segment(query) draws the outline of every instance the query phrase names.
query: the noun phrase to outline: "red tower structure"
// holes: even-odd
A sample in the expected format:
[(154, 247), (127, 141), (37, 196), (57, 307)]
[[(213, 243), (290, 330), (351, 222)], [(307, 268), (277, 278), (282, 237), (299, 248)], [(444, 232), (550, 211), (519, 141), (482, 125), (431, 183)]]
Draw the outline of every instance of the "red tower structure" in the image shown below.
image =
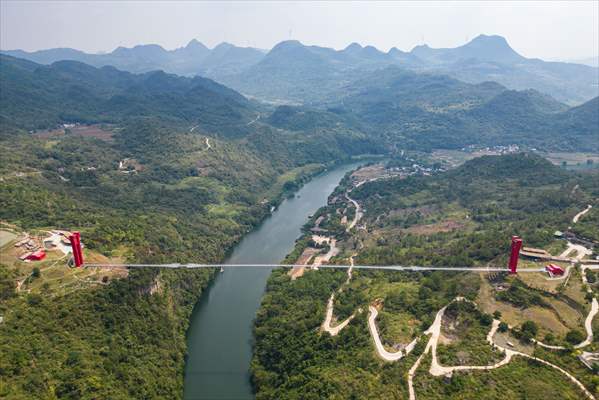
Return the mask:
[(73, 253), (73, 257), (75, 266), (79, 268), (83, 265), (83, 258), (81, 246), (80, 236), (80, 232), (73, 232), (69, 237)]
[(519, 256), (520, 250), (522, 246), (522, 239), (517, 236), (512, 236), (511, 243), (511, 252), (509, 262), (509, 268), (511, 274), (517, 274), (517, 267)]

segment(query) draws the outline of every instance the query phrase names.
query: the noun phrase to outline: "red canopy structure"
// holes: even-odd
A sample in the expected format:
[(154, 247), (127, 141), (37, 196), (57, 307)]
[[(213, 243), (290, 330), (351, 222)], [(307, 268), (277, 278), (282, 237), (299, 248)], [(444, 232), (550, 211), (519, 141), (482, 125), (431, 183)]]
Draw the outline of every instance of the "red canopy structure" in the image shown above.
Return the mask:
[(562, 276), (565, 272), (563, 268), (555, 264), (550, 264), (546, 266), (545, 269), (551, 276)]
[(39, 261), (43, 260), (46, 256), (46, 255), (45, 251), (41, 250), (38, 250), (28, 255), (26, 259), (28, 260), (35, 261)]

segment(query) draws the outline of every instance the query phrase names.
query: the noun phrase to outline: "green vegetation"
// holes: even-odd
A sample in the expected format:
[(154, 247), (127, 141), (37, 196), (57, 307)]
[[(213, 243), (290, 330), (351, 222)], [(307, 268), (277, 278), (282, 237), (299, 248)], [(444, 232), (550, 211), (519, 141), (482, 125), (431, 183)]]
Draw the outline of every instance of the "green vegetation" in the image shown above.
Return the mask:
[(589, 240), (599, 243), (599, 207), (596, 203), (595, 206), (590, 210), (585, 215), (580, 218), (579, 222), (572, 227), (572, 230), (578, 235)]
[[(56, 228), (81, 230), (86, 251), (136, 262), (219, 261), (242, 236), (267, 216), (270, 208), (324, 167), (363, 154), (393, 154), (402, 148), (421, 151), (474, 145), (519, 144), (536, 147), (596, 150), (597, 98), (572, 110), (534, 91), (513, 92), (493, 83), (467, 84), (443, 76), (419, 75), (391, 68), (374, 74), (348, 73), (349, 84), (342, 95), (334, 94), (338, 80), (319, 89), (331, 91), (316, 108), (285, 106), (273, 110), (209, 79), (177, 77), (160, 71), (136, 75), (109, 67), (97, 68), (68, 60), (45, 66), (1, 54), (0, 139), (1, 219), (25, 231)], [(33, 268), (24, 276), (21, 262), (12, 259), (0, 268), (0, 310), (3, 320), (0, 332), (0, 397), (24, 399), (179, 398), (182, 394), (186, 328), (192, 308), (213, 275), (213, 271), (130, 271), (125, 279), (102, 278), (94, 288), (83, 283), (78, 290), (63, 291), (43, 268)], [(568, 223), (573, 213), (598, 195), (597, 175), (577, 175), (562, 170), (531, 154), (479, 158), (442, 175), (380, 181), (363, 185), (351, 194), (363, 204), (372, 238), (357, 239), (358, 233), (347, 234), (335, 206), (325, 207), (314, 216), (328, 215), (321, 227), (339, 239), (346, 257), (351, 239), (360, 263), (464, 266), (505, 264), (508, 236), (518, 232), (528, 245), (549, 246), (554, 231)], [(329, 295), (346, 280), (341, 272), (319, 271), (293, 282), (281, 272), (273, 273), (255, 326), (256, 346), (252, 369), (258, 399), (347, 397), (360, 398), (405, 398), (407, 363), (384, 364), (374, 356), (364, 311), (337, 337), (317, 334)], [(389, 349), (406, 344), (429, 326), (437, 310), (459, 295), (474, 300), (481, 289), (481, 278), (473, 274), (356, 272), (351, 284), (336, 298), (336, 315), (343, 319), (380, 298), (383, 307), (378, 323), (384, 343)], [(447, 314), (456, 321), (455, 342), (439, 350), (443, 361), (491, 362), (496, 356), (483, 342), (491, 316), (472, 309), (469, 316), (452, 305)], [(310, 57), (285, 76), (271, 75), (279, 66), (271, 60), (264, 70), (279, 90), (306, 90), (292, 82), (307, 71), (325, 81), (337, 72), (319, 63), (319, 57)], [(517, 281), (495, 298), (525, 308), (535, 304), (548, 308), (543, 300)], [(597, 239), (595, 209), (574, 228), (591, 240)], [(102, 137), (78, 135), (71, 124), (93, 124), (110, 130)], [(526, 321), (519, 332), (526, 338), (537, 334)], [(550, 386), (550, 373), (540, 372), (542, 390)], [(423, 339), (405, 362), (413, 362), (424, 346)], [(293, 258), (309, 243), (307, 235), (297, 245)], [(389, 166), (406, 166), (409, 160), (398, 157)], [(572, 330), (565, 338), (571, 342), (580, 335)], [(294, 45), (278, 50), (303, 52)], [(521, 370), (509, 368), (508, 375), (519, 376)], [(350, 207), (345, 216), (351, 220), (356, 210)], [(41, 131), (59, 128), (65, 135)], [(575, 372), (591, 383), (583, 369)], [(32, 291), (18, 289), (17, 281)]]
[[(574, 313), (587, 307), (561, 295), (544, 293), (515, 278), (501, 274), (483, 275), (454, 272), (405, 273), (386, 271), (354, 271), (352, 281), (336, 294), (334, 315), (339, 321), (362, 309), (345, 329), (334, 337), (319, 332), (328, 296), (339, 286), (341, 278), (323, 270), (306, 273), (294, 282), (281, 273), (271, 277), (256, 325), (256, 344), (252, 370), (258, 398), (330, 397), (347, 398), (406, 398), (407, 371), (415, 360), (414, 355), (393, 363), (383, 363), (376, 355), (366, 324), (368, 306), (376, 301), (381, 307), (377, 323), (383, 344), (390, 352), (406, 344), (430, 326), (437, 311), (459, 295), (477, 301), (491, 283), (502, 289), (491, 291), (477, 309), (468, 302), (451, 303), (445, 313), (438, 355), (442, 365), (490, 365), (504, 358), (486, 340), (493, 318), (502, 319), (498, 330), (506, 334), (513, 309), (518, 313), (541, 309), (561, 323), (571, 323), (559, 316), (562, 299)], [(594, 176), (567, 172), (530, 153), (473, 159), (457, 169), (440, 174), (370, 182), (351, 192), (365, 210), (364, 220), (369, 233), (337, 234), (343, 253), (336, 259), (346, 264), (346, 257), (357, 251), (356, 263), (368, 265), (388, 264), (409, 265), (482, 266), (506, 267), (509, 250), (509, 236), (521, 234), (527, 246), (554, 246), (553, 232), (570, 223), (571, 219), (594, 195)], [(535, 362), (515, 357), (510, 364), (492, 371), (455, 372), (452, 378), (434, 378), (427, 373), (429, 360), (424, 360), (415, 379), (418, 398), (544, 398), (559, 393), (562, 398), (579, 398), (580, 392), (560, 372)], [(535, 318), (521, 320), (511, 332), (525, 342), (548, 331)], [(589, 388), (595, 390), (591, 371), (572, 364), (581, 362), (572, 357), (565, 369), (571, 372)], [(335, 214), (335, 206), (328, 205), (314, 215)], [(332, 196), (342, 194), (346, 179)], [(397, 373), (392, 381), (386, 378), (390, 369)], [(551, 341), (561, 344), (565, 338), (552, 337)], [(312, 293), (312, 287), (320, 287), (318, 294)], [(348, 384), (360, 379), (360, 386)]]
[(466, 302), (453, 302), (447, 308), (444, 315), (445, 319), (445, 324), (442, 330), (443, 335), (449, 340), (449, 345), (439, 344), (437, 352), (440, 364), (448, 366), (461, 365), (490, 365), (502, 359), (505, 356), (497, 350), (493, 349), (487, 341), (486, 336), (490, 329), (492, 321), (492, 317), (479, 311), (472, 303)]
[[(132, 271), (128, 278), (114, 281), (106, 287), (76, 291), (63, 297), (53, 298), (32, 294), (12, 299), (3, 305), (4, 322), (0, 336), (0, 373), (3, 383), (0, 389), (0, 396), (4, 398), (48, 398), (81, 399), (106, 398), (118, 399), (139, 398), (177, 398), (181, 396), (185, 346), (186, 322), (197, 299), (197, 295), (206, 287), (212, 274), (208, 271), (157, 274), (151, 271)], [(160, 293), (151, 294), (150, 289), (158, 279), (163, 287)]]
[(478, 399), (482, 398), (495, 400), (512, 399), (530, 399), (541, 400), (557, 396), (561, 399), (577, 400), (581, 398), (581, 394), (571, 382), (559, 372), (533, 361), (516, 357), (507, 367), (500, 368), (482, 373), (478, 371), (455, 373), (450, 379), (432, 377), (427, 373), (429, 363), (422, 363), (414, 380), (417, 398), (432, 399)]
[(519, 280), (515, 280), (508, 290), (497, 293), (496, 298), (502, 301), (511, 303), (520, 308), (527, 308), (531, 306), (536, 305), (543, 307), (551, 307), (543, 298), (540, 294), (533, 291), (527, 290), (526, 286)]
[[(0, 200), (0, 218), (28, 231), (35, 229), (80, 229), (87, 251), (137, 262), (214, 262), (222, 260), (230, 248), (246, 233), (258, 224), (284, 195), (329, 164), (340, 162), (364, 150), (364, 136), (354, 132), (280, 132), (266, 124), (247, 124), (259, 112), (247, 100), (235, 92), (203, 78), (188, 79), (159, 73), (134, 75), (109, 68), (96, 69), (79, 63), (63, 62), (46, 67), (3, 56), (0, 68), (2, 83), (0, 145), (3, 155), (0, 167), (3, 194)], [(94, 288), (82, 283), (80, 290), (63, 291), (59, 280), (47, 280), (44, 272), (32, 274), (25, 283), (34, 289), (31, 294), (15, 293), (15, 280), (22, 279), (19, 261), (10, 259), (2, 266), (0, 315), (4, 316), (1, 331), (0, 398), (180, 398), (182, 394), (186, 328), (192, 308), (211, 278), (212, 271), (153, 272), (131, 271), (128, 278), (97, 282)], [(111, 122), (112, 140), (66, 135), (51, 137), (27, 133), (23, 129), (52, 128), (61, 123)], [(125, 159), (131, 160), (122, 170), (118, 164)], [(68, 268), (63, 262), (53, 268)]]
[[(365, 217), (371, 226), (376, 226), (373, 236), (378, 236), (377, 231), (384, 235), (384, 241), (377, 242), (360, 253), (358, 260), (366, 264), (434, 265), (461, 266), (483, 265), (490, 262), (496, 265), (504, 266), (509, 244), (505, 239), (518, 232), (528, 246), (541, 247), (553, 241), (553, 231), (569, 223), (569, 216), (579, 210), (592, 193), (570, 194), (574, 186), (584, 178), (563, 171), (539, 157), (526, 154), (519, 154), (500, 157), (490, 156), (475, 159), (454, 170), (428, 178), (416, 177), (375, 182), (364, 185), (351, 193), (368, 210)], [(422, 234), (401, 229), (422, 222), (414, 219), (413, 214), (427, 212), (430, 222), (452, 222), (449, 229), (437, 229), (436, 233)], [(382, 219), (375, 224), (376, 217), (392, 210), (395, 217)], [(463, 211), (456, 215), (455, 209)]]

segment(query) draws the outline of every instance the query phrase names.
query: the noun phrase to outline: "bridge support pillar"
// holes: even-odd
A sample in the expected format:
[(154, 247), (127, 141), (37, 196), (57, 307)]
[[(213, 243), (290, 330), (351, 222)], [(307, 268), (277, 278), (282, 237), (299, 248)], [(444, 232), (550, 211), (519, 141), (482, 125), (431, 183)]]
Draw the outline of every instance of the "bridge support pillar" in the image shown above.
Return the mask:
[(522, 239), (517, 236), (512, 236), (511, 243), (511, 252), (510, 256), (509, 263), (510, 274), (517, 274), (517, 267), (519, 256), (520, 250), (522, 246)]

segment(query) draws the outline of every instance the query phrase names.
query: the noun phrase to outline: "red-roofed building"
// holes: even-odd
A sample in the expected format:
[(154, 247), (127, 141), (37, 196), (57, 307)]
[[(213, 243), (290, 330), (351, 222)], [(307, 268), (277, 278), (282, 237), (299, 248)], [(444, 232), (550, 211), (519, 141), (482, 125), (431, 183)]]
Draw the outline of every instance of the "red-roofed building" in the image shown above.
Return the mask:
[(545, 269), (551, 277), (560, 276), (564, 275), (565, 272), (563, 268), (555, 264), (550, 264), (545, 267)]

